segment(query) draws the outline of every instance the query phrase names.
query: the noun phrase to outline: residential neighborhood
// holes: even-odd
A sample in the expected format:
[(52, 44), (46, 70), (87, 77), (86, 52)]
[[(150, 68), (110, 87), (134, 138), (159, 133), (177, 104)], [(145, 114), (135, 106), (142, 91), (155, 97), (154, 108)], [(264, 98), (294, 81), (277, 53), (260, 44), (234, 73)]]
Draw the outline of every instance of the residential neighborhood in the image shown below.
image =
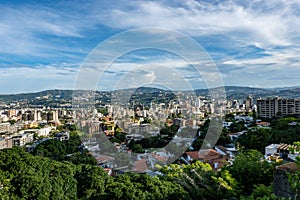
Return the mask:
[[(282, 170), (286, 170), (287, 163), (296, 163), (300, 151), (299, 138), (293, 136), (293, 130), (298, 130), (299, 125), (298, 100), (285, 100), (281, 98), (274, 98), (289, 103), (289, 113), (282, 112), (278, 115), (260, 115), (268, 110), (277, 109), (273, 104), (266, 104), (262, 107), (262, 99), (253, 100), (250, 95), (243, 100), (236, 99), (221, 101), (209, 100), (208, 96), (187, 96), (180, 93), (176, 97), (165, 102), (153, 103), (143, 107), (143, 102), (138, 102), (126, 106), (119, 104), (105, 104), (101, 107), (90, 110), (78, 109), (71, 109), (67, 106), (47, 107), (16, 107), (8, 104), (2, 107), (0, 114), (0, 150), (21, 147), (28, 153), (39, 156), (49, 156), (57, 160), (66, 160), (73, 163), (85, 162), (102, 169), (109, 177), (117, 177), (128, 172), (132, 172), (140, 174), (146, 174), (152, 177), (165, 175), (169, 169), (165, 166), (175, 166), (183, 169), (187, 166), (193, 167), (197, 161), (206, 165), (213, 172), (218, 174), (229, 168), (234, 175), (234, 169), (237, 162), (243, 162), (241, 157), (253, 148), (261, 155), (260, 160), (275, 166), (280, 178), (274, 180), (274, 184), (281, 184), (277, 180), (287, 181), (287, 176), (282, 176)], [(210, 131), (214, 131), (217, 127), (220, 132), (216, 135), (209, 137)], [(287, 196), (294, 193), (287, 193), (279, 190), (276, 194)], [(283, 130), (289, 130), (285, 137), (281, 136)], [(52, 148), (57, 148), (57, 152), (48, 152)], [(212, 122), (215, 126), (211, 127)]]

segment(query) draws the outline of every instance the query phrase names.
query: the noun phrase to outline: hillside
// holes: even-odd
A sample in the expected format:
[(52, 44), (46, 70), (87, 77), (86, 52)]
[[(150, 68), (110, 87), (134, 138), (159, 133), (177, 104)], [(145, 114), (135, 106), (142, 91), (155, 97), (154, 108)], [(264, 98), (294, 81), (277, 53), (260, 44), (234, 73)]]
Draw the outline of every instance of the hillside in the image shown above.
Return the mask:
[[(242, 100), (251, 95), (255, 99), (261, 97), (263, 98), (268, 97), (272, 97), (279, 96), (287, 98), (300, 98), (300, 87), (280, 88), (273, 88), (269, 89), (263, 88), (243, 87), (235, 86), (225, 86), (226, 94), (227, 99), (235, 99)], [(49, 101), (53, 102), (54, 100), (58, 103), (62, 101), (65, 102), (71, 102), (72, 98), (73, 92), (72, 90), (48, 90), (44, 91), (33, 93), (11, 94), (7, 95), (4, 94), (0, 95), (0, 101), (7, 103), (16, 101), (21, 102), (30, 102), (33, 104), (37, 103), (38, 104), (42, 102)], [(175, 98), (171, 91), (155, 88), (141, 87), (134, 92), (130, 89), (119, 90), (118, 93), (124, 93), (133, 92), (132, 100), (143, 100), (143, 97), (147, 97), (147, 101), (153, 100), (152, 96), (154, 97), (160, 96), (164, 98), (170, 99)], [(106, 91), (97, 91), (95, 97), (104, 103), (108, 103), (111, 96), (112, 92)], [(208, 89), (198, 89), (194, 91), (198, 95), (205, 96), (209, 94)]]

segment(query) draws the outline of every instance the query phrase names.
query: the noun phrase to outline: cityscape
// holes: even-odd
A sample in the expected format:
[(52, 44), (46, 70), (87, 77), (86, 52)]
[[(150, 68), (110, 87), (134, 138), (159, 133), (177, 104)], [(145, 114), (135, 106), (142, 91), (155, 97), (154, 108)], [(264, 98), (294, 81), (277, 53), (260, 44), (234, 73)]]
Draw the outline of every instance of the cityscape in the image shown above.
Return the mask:
[(50, 199), (107, 200), (116, 199), (135, 200), (199, 200), (267, 200), (300, 199), (300, 72), (299, 45), (300, 2), (296, 0), (241, 0), (170, 0), (105, 1), (101, 0), (54, 1), (0, 1), (0, 199), (45, 200)]
[[(190, 91), (173, 92), (156, 88), (142, 88), (136, 89), (127, 105), (109, 103), (109, 99), (118, 94), (109, 92), (99, 92), (100, 96), (96, 96), (96, 106), (92, 110), (93, 118), (84, 117), (87, 111), (78, 113), (73, 98), (73, 108), (70, 97), (62, 98), (60, 96), (71, 91), (53, 91), (33, 93), (29, 96), (20, 100), (16, 95), (12, 95), (6, 100), (1, 102), (0, 149), (7, 149), (21, 147), (24, 151), (34, 155), (45, 156), (40, 147), (46, 148), (56, 141), (61, 143), (65, 141), (74, 140), (75, 135), (81, 136), (76, 151), (68, 155), (68, 159), (79, 152), (93, 160), (95, 166), (102, 169), (110, 176), (118, 176), (130, 171), (151, 176), (163, 176), (162, 168), (173, 163), (182, 166), (192, 165), (196, 161), (207, 163), (213, 172), (219, 173), (226, 168), (234, 165), (242, 149), (252, 149), (251, 134), (269, 134), (276, 128), (278, 122), (289, 129), (298, 130), (299, 125), (300, 107), (299, 99), (285, 97), (271, 96), (264, 98), (259, 97), (254, 99), (251, 94), (239, 99), (228, 99), (223, 102), (218, 102), (211, 100), (209, 94), (205, 96), (194, 96)], [(271, 138), (259, 145), (255, 144), (257, 152), (261, 152), (261, 159), (273, 166), (278, 166), (272, 179), (275, 195), (290, 195), (288, 185), (282, 186), (283, 182), (289, 181), (280, 174), (288, 168), (294, 168), (299, 148), (296, 137), (282, 139)], [(209, 141), (206, 137), (209, 127), (207, 122), (212, 121), (214, 116), (219, 116), (224, 110), (224, 115), (220, 135), (214, 135), (215, 140)], [(122, 94), (128, 92), (128, 90), (117, 91)], [(300, 139), (300, 135), (296, 136)]]

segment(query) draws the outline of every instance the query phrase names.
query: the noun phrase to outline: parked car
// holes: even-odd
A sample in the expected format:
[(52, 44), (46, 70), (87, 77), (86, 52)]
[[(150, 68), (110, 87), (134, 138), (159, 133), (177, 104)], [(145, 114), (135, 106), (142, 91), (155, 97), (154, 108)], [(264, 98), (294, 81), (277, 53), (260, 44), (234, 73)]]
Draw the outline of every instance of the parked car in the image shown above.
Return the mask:
[(283, 157), (282, 159), (278, 153), (273, 153), (275, 154), (270, 155), (269, 158), (270, 161), (281, 162), (283, 161)]

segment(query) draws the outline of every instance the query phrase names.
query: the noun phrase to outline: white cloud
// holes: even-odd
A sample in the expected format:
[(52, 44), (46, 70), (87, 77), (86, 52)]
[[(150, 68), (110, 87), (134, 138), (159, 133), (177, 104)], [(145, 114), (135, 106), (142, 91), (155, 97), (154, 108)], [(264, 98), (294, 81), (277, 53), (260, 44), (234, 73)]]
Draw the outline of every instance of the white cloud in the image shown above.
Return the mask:
[(75, 67), (67, 66), (60, 68), (56, 66), (46, 66), (26, 67), (20, 67), (0, 68), (1, 89), (1, 93), (17, 93), (39, 91), (49, 89), (72, 89), (76, 73)]
[[(80, 2), (72, 5), (62, 2), (55, 4), (46, 4), (40, 3), (12, 5), (0, 3), (1, 10), (0, 25), (0, 62), (3, 62), (0, 69), (1, 84), (8, 87), (13, 84), (12, 80), (18, 80), (18, 91), (23, 89), (27, 91), (30, 87), (35, 88), (34, 79), (41, 84), (40, 88), (71, 86), (74, 81), (75, 71), (70, 72), (71, 66), (67, 66), (63, 63), (80, 62), (91, 49), (104, 39), (111, 35), (113, 30), (117, 32), (130, 28), (149, 27), (159, 27), (180, 31), (203, 43), (210, 55), (215, 58), (226, 84), (240, 85), (247, 84), (265, 86), (273, 86), (278, 83), (290, 85), (297, 85), (296, 77), (300, 74), (299, 58), (300, 49), (299, 45), (300, 39), (300, 2), (296, 0), (254, 0), (238, 1), (230, 0), (217, 2), (212, 1), (177, 0), (173, 1), (145, 1), (140, 0), (127, 2), (118, 1), (113, 3), (104, 1), (89, 1), (84, 5)], [(192, 74), (196, 72), (189, 69), (184, 60), (174, 57), (154, 57), (150, 55), (133, 55), (129, 59), (114, 63), (111, 71), (107, 70), (109, 76), (114, 81), (140, 65), (161, 65), (176, 70), (190, 80), (199, 80)], [(149, 72), (143, 75), (145, 79), (153, 80), (156, 75)], [(177, 44), (181, 44), (178, 38), (168, 35)], [(97, 70), (97, 63), (89, 63), (93, 65), (91, 71)], [(33, 65), (28, 67), (14, 67), (20, 64)], [(50, 64), (62, 62), (61, 68)], [(202, 74), (211, 72), (203, 66)], [(289, 80), (286, 78), (291, 74), (296, 75)], [(251, 50), (257, 48), (259, 53)], [(40, 63), (41, 67), (34, 67)], [(64, 77), (64, 73), (69, 75)]]
[[(38, 58), (46, 58), (50, 60), (54, 58), (65, 57), (66, 60), (72, 58), (72, 54), (87, 53), (87, 51), (83, 49), (81, 45), (78, 45), (68, 42), (68, 38), (79, 39), (85, 37), (84, 33), (94, 25), (89, 21), (89, 17), (83, 17), (84, 12), (80, 14), (76, 12), (72, 14), (72, 9), (61, 10), (61, 8), (55, 7), (48, 7), (42, 4), (27, 4), (25, 3), (19, 6), (7, 5), (1, 5), (0, 32), (0, 52), (9, 56), (13, 55), (26, 57), (27, 56)], [(77, 47), (74, 50), (74, 44)]]
[[(243, 5), (239, 4), (238, 1), (224, 1), (218, 4), (198, 2), (186, 0), (174, 5), (168, 5), (167, 3), (142, 1), (130, 3), (132, 6), (130, 10), (120, 8), (112, 10), (107, 25), (115, 27), (129, 28), (138, 27), (158, 27), (175, 29), (190, 34), (188, 35), (198, 36), (214, 34), (232, 34), (232, 38), (237, 37), (237, 40), (241, 40), (245, 42), (261, 43), (267, 46), (272, 45), (289, 45), (291, 42), (291, 35), (298, 33), (299, 35), (300, 31), (296, 26), (300, 23), (300, 19), (298, 14), (292, 11), (295, 7), (300, 6), (300, 2), (288, 3), (284, 1), (268, 1), (269, 3), (262, 1), (248, 2)], [(261, 5), (264, 9), (258, 9)]]

